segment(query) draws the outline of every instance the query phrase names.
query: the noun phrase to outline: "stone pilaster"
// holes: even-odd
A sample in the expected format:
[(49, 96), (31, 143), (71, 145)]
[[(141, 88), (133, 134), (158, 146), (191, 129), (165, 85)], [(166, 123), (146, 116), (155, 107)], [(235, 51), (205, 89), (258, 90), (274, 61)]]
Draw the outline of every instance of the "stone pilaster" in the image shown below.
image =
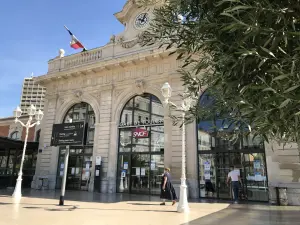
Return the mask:
[(116, 176), (117, 170), (118, 150), (118, 132), (117, 123), (115, 122), (111, 122), (110, 125), (111, 134), (110, 137), (110, 143), (108, 161), (108, 193), (115, 193), (116, 191)]
[(187, 183), (189, 190), (190, 198), (199, 198), (199, 194), (198, 175), (198, 168), (197, 170), (198, 164), (197, 144), (196, 123), (197, 122), (192, 122), (194, 123), (189, 124), (186, 126), (187, 134), (186, 140), (187, 146), (186, 144), (187, 160), (186, 162), (187, 166)]
[(101, 180), (101, 192), (103, 193), (107, 193), (108, 191), (108, 166), (110, 142), (110, 138), (111, 126), (110, 127), (111, 118), (112, 112), (111, 114), (112, 101), (111, 90), (101, 91), (100, 106), (101, 104), (100, 113), (100, 122), (98, 126), (98, 134), (96, 138), (95, 136), (96, 144), (97, 142), (94, 157), (97, 155), (97, 156), (101, 156), (102, 161), (101, 166), (101, 174), (100, 172)]

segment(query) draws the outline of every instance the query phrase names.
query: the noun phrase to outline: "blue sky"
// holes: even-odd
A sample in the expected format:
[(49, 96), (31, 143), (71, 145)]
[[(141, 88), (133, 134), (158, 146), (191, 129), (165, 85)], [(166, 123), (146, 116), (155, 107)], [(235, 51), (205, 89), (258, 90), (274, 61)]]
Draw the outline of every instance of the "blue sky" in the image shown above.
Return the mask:
[(68, 55), (77, 52), (69, 47), (70, 37), (62, 25), (66, 25), (87, 48), (93, 48), (105, 45), (113, 33), (116, 34), (122, 31), (123, 27), (116, 19), (113, 14), (121, 10), (127, 0), (89, 0), (85, 1), (63, 0), (10, 0), (1, 2), (0, 13), (0, 28), (1, 26), (0, 39), (1, 46), (0, 55), (0, 117), (12, 116), (12, 112), (20, 103), (20, 97), (23, 79), (25, 77), (29, 77), (33, 71), (34, 76), (42, 75), (47, 72), (47, 64), (48, 60), (57, 56), (59, 48), (63, 48)]

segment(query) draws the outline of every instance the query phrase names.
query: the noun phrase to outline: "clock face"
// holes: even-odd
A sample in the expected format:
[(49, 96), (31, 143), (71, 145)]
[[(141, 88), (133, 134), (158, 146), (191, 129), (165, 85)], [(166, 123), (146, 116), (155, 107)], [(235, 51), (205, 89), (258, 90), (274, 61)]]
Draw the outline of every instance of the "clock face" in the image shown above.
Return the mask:
[(135, 27), (138, 29), (142, 29), (148, 26), (150, 19), (149, 14), (147, 13), (142, 13), (138, 15), (135, 20)]

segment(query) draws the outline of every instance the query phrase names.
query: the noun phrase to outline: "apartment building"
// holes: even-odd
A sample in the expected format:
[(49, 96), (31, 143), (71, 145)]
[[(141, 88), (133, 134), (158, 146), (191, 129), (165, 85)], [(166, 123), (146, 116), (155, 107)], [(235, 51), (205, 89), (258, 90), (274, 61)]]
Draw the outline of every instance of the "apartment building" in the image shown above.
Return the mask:
[(31, 78), (25, 78), (23, 83), (22, 90), (20, 106), (24, 114), (28, 113), (27, 112), (27, 109), (31, 104), (35, 106), (36, 106), (37, 110), (41, 109), (42, 111), (44, 107), (44, 99), (46, 91), (46, 88), (38, 84), (35, 84), (33, 77), (29, 77)]

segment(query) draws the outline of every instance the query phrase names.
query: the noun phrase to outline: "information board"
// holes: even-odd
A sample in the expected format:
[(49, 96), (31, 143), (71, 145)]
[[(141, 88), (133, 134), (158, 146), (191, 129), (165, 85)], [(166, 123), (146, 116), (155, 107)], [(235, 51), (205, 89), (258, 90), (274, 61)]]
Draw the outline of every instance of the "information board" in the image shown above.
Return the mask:
[(84, 139), (84, 122), (77, 122), (73, 123), (55, 124), (54, 123), (53, 128), (51, 142), (51, 146), (62, 146), (71, 145), (69, 146), (76, 145), (83, 145)]

